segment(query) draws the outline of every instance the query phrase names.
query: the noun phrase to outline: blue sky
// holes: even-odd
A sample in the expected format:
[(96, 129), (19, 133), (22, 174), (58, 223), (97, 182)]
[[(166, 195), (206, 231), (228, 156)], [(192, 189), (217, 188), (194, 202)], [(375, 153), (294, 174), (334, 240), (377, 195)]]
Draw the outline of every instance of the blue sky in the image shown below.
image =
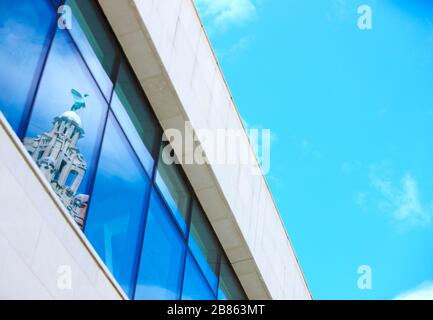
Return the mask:
[[(200, 0), (195, 0), (241, 115), (249, 127), (270, 128), (273, 133), (271, 170), (267, 179), (294, 246), (314, 299), (383, 299), (419, 297), (433, 297), (433, 148), (431, 143), (433, 135), (433, 4), (427, 0)], [(365, 4), (372, 8), (373, 30), (360, 30), (357, 25), (359, 6)], [(366, 264), (372, 269), (372, 290), (360, 290), (357, 285), (358, 277), (357, 268)]]

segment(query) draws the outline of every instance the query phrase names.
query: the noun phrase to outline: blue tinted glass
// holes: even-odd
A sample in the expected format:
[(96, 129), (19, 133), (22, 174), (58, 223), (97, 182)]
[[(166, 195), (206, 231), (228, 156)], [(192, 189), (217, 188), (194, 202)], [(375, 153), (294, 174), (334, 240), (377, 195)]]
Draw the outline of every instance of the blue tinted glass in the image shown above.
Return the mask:
[(142, 163), (149, 175), (152, 175), (152, 170), (154, 166), (154, 161), (149, 151), (144, 144), (137, 130), (127, 112), (120, 101), (118, 97), (116, 92), (115, 92), (112, 100), (111, 107), (119, 122), (124, 130)]
[(194, 201), (193, 205), (189, 241), (189, 245), (190, 249), (201, 268), (206, 278), (214, 291), (217, 292), (218, 278), (217, 274), (221, 250), (217, 239), (211, 227), (197, 201)]
[(107, 99), (110, 99), (111, 94), (113, 87), (113, 85), (109, 77), (103, 68), (98, 59), (87, 40), (85, 34), (84, 34), (74, 16), (73, 19), (73, 23), (74, 27), (70, 30), (72, 36), (84, 58), (89, 68), (92, 72), (102, 91)]
[[(187, 223), (187, 214), (188, 208), (189, 194), (184, 193), (183, 195), (178, 193), (173, 193), (173, 188), (170, 188), (162, 177), (160, 172), (158, 170), (156, 177), (156, 183), (160, 191), (163, 195), (174, 216), (182, 231), (186, 233)], [(183, 206), (183, 210), (178, 207)]]
[(163, 299), (172, 300), (179, 299), (181, 282), (181, 273), (185, 250), (185, 246), (180, 234), (176, 226), (172, 220), (162, 201), (154, 190), (152, 193), (150, 206), (146, 224), (145, 234), (135, 299), (140, 300), (148, 300)]
[(215, 300), (216, 296), (214, 295), (201, 271), (190, 253), (188, 254), (186, 262), (184, 279), (182, 291), (182, 300)]
[(66, 1), (64, 0), (51, 0), (53, 4), (56, 8), (61, 5)]
[(125, 131), (127, 131), (127, 135), (137, 152), (143, 164), (150, 175), (153, 173), (154, 161), (153, 157), (156, 153), (162, 136), (162, 133), (157, 121), (151, 110), (151, 107), (132, 71), (126, 62), (122, 61), (119, 68), (118, 76), (111, 104), (111, 107)]
[(218, 300), (246, 300), (247, 298), (241, 285), (229, 262), (224, 258), (221, 263), (220, 270), (220, 277), (218, 295)]
[(115, 120), (110, 115), (104, 138), (89, 212), (85, 228), (85, 232), (88, 238), (126, 293), (131, 294), (134, 267), (138, 251), (139, 233), (144, 220), (144, 210), (146, 195), (149, 190), (149, 183), (144, 171)]
[[(51, 139), (49, 134), (54, 128), (55, 124), (54, 120), (58, 118), (63, 126), (65, 121), (72, 122), (82, 131), (78, 139), (72, 141), (71, 146), (64, 156), (71, 158), (63, 160), (79, 162), (83, 169), (81, 181), (76, 191), (78, 193), (86, 193), (89, 189), (89, 178), (94, 168), (96, 155), (101, 138), (103, 125), (108, 111), (108, 107), (106, 102), (72, 42), (68, 32), (59, 30), (55, 37), (41, 81), (35, 102), (33, 111), (24, 143), (39, 165), (41, 161), (48, 162), (53, 162), (55, 172), (62, 166), (62, 158), (58, 151), (61, 146), (56, 146), (51, 154), (39, 154), (39, 145), (49, 144), (47, 139)], [(78, 95), (82, 98), (74, 97), (71, 90), (76, 90)], [(74, 152), (76, 156), (76, 161), (70, 157), (70, 152)], [(62, 145), (61, 149), (66, 149), (67, 145)], [(49, 182), (54, 183), (49, 177)], [(83, 100), (85, 104), (80, 104)], [(84, 98), (85, 94), (89, 96)]]
[(94, 2), (86, 0), (69, 0), (65, 3), (72, 8), (72, 27), (70, 32), (79, 49), (92, 73), (99, 85), (106, 98), (110, 99), (113, 87), (110, 77), (112, 75), (114, 66), (118, 51), (114, 41), (111, 35), (107, 30), (105, 23), (101, 20), (101, 16)]
[(229, 300), (226, 296), (224, 292), (220, 287), (218, 290), (218, 300)]
[(25, 109), (31, 102), (42, 65), (44, 57), (48, 48), (50, 29), (55, 25), (56, 17), (55, 12), (49, 0), (23, 0), (19, 1), (13, 0), (2, 0), (0, 3), (0, 111), (4, 113), (14, 130), (18, 130)]
[(189, 216), (189, 211), (191, 199), (191, 195), (185, 178), (182, 172), (180, 165), (165, 163), (163, 153), (173, 150), (169, 144), (162, 146), (159, 158), (156, 178), (155, 182), (176, 219), (177, 222), (182, 230), (186, 233), (187, 227), (187, 223)]

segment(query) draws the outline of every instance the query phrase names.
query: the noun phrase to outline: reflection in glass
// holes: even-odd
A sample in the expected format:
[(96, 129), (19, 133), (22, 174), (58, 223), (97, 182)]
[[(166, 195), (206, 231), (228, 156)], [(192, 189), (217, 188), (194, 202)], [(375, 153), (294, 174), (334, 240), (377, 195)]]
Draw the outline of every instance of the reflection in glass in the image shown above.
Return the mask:
[[(185, 299), (215, 299), (215, 292), (222, 299), (235, 299), (246, 298), (230, 265), (226, 262), (222, 263), (218, 289), (218, 275), (222, 249), (197, 201), (192, 202), (193, 192), (180, 166), (165, 164), (158, 153), (162, 132), (146, 97), (125, 58), (118, 57), (121, 51), (94, 1), (82, 0), (67, 0), (74, 13), (73, 30), (56, 29), (57, 16), (52, 4), (61, 0), (2, 0), (0, 7), (0, 110), (23, 139), (24, 145), (62, 202), (80, 227), (84, 226), (86, 235), (126, 293), (137, 299), (179, 299), (181, 295)], [(190, 217), (191, 227), (187, 250), (185, 242)], [(149, 179), (155, 170), (155, 186), (151, 187)], [(50, 50), (48, 44), (56, 31)], [(155, 162), (160, 157), (157, 168)], [(109, 115), (108, 101), (111, 108)]]
[(105, 134), (101, 151), (101, 157), (98, 165), (94, 189), (85, 228), (85, 233), (102, 259), (128, 295), (132, 295), (133, 281), (133, 274), (137, 257), (140, 232), (144, 219), (144, 214), (146, 194), (149, 190), (149, 183), (146, 175), (136, 156), (128, 143), (119, 126), (112, 115), (110, 115)]
[(229, 262), (224, 258), (221, 263), (220, 270), (220, 281), (218, 295), (218, 300), (245, 300), (247, 299), (242, 287), (239, 282), (238, 278), (236, 276)]
[(199, 268), (197, 264), (190, 253), (188, 253), (185, 268), (184, 280), (183, 284), (182, 293), (182, 300), (215, 300), (216, 298), (209, 286), (205, 278)]
[(184, 259), (185, 247), (184, 242), (175, 224), (171, 218), (162, 201), (155, 191), (152, 191), (151, 200), (146, 225), (144, 241), (138, 278), (135, 299), (142, 300), (162, 299), (171, 300), (179, 299), (180, 293), (182, 264)]
[(151, 112), (150, 105), (125, 62), (123, 62), (120, 67), (118, 79), (111, 104), (112, 109), (125, 131), (130, 141), (150, 176), (153, 170), (154, 162), (153, 156), (156, 152), (162, 134), (159, 128), (157, 120)]
[(180, 166), (175, 164), (167, 165), (162, 158), (162, 152), (169, 150), (171, 148), (164, 148), (163, 146), (158, 163), (157, 173), (155, 182), (175, 217), (177, 222), (182, 230), (186, 233), (187, 225), (189, 214), (189, 209), (191, 198), (191, 193), (186, 183), (186, 179), (182, 174)]
[(53, 7), (49, 0), (23, 0), (19, 1), (13, 0), (2, 0), (0, 8), (0, 111), (4, 113), (8, 121), (14, 130), (18, 131), (22, 117), (24, 112), (31, 102), (44, 58), (48, 49), (50, 30), (56, 22), (56, 16)]
[[(96, 153), (101, 140), (102, 130), (108, 107), (97, 86), (73, 44), (68, 32), (59, 30), (55, 37), (41, 81), (35, 102), (28, 129), (26, 133), (26, 138), (35, 138), (44, 133), (50, 132), (53, 128), (53, 119), (60, 117), (70, 118), (77, 123), (82, 131), (81, 136), (76, 142), (76, 146), (87, 165), (86, 173), (83, 177), (77, 192), (83, 194), (88, 194), (91, 174), (94, 169)], [(71, 106), (75, 105), (77, 96), (71, 95), (71, 89), (85, 96), (85, 103), (86, 107), (75, 111), (71, 110)], [(55, 158), (55, 165), (57, 171), (62, 164), (61, 158)], [(73, 161), (72, 157), (67, 161)]]
[(196, 259), (209, 283), (214, 291), (217, 292), (218, 278), (218, 267), (220, 256), (220, 249), (218, 241), (211, 227), (197, 201), (194, 201), (192, 209), (191, 225), (190, 229), (189, 246), (191, 251)]
[(107, 100), (110, 99), (113, 88), (113, 84), (110, 78), (114, 73), (115, 64), (118, 54), (118, 50), (116, 50), (115, 40), (109, 32), (105, 22), (95, 6), (95, 2), (86, 0), (69, 0), (65, 3), (72, 8), (73, 19), (72, 24), (72, 28), (70, 32), (72, 36), (93, 75), (98, 83)]
[(41, 170), (47, 181), (49, 181), (53, 189), (80, 227), (82, 228), (88, 204), (88, 195), (76, 194), (87, 172), (87, 162), (77, 146), (78, 141), (84, 137), (84, 132), (80, 116), (76, 112), (81, 109), (86, 107), (85, 100), (86, 95), (82, 95), (73, 89), (71, 93), (75, 101), (70, 111), (65, 112), (59, 116), (55, 117), (53, 123), (51, 130), (43, 133), (34, 138), (29, 137), (24, 139), (24, 145), (31, 156)]

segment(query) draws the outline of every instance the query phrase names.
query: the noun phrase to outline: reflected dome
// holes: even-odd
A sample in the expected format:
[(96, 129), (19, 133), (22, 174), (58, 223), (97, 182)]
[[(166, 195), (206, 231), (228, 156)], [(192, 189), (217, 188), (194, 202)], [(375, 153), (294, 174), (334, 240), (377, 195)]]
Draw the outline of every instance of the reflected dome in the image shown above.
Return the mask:
[(68, 111), (64, 113), (59, 117), (62, 118), (63, 118), (73, 122), (79, 127), (80, 127), (81, 129), (82, 125), (81, 119), (76, 112), (72, 111)]

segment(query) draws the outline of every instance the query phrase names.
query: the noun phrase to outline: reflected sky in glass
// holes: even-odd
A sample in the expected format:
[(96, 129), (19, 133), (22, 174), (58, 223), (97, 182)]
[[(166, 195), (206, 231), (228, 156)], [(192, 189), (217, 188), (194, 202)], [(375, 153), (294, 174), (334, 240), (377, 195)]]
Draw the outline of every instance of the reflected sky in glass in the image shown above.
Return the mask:
[(169, 152), (171, 149), (166, 146), (162, 146), (161, 148), (155, 182), (159, 190), (163, 196), (167, 204), (170, 208), (181, 229), (182, 229), (185, 234), (187, 230), (187, 224), (190, 207), (191, 193), (182, 174), (180, 166), (173, 164), (169, 165), (164, 162), (163, 156), (163, 152)]
[(192, 211), (191, 229), (188, 242), (190, 249), (201, 268), (212, 288), (216, 292), (218, 283), (217, 268), (220, 257), (220, 250), (218, 240), (214, 235), (210, 225), (196, 201), (194, 201)]
[(88, 165), (88, 170), (78, 191), (80, 193), (86, 193), (88, 189), (89, 179), (90, 173), (94, 167), (97, 148), (100, 143), (103, 125), (108, 107), (102, 95), (81, 58), (73, 45), (68, 32), (59, 30), (56, 35), (48, 59), (37, 95), (34, 107), (26, 137), (35, 137), (43, 133), (51, 130), (54, 118), (71, 109), (74, 102), (73, 98), (71, 94), (71, 89), (77, 89), (80, 93), (90, 95), (86, 100), (86, 108), (76, 112), (80, 116), (85, 134), (83, 138), (79, 140), (77, 145), (80, 151), (83, 155)]
[(126, 134), (130, 142), (134, 149), (142, 164), (145, 168), (150, 177), (152, 173), (153, 168), (154, 164), (154, 161), (150, 153), (144, 144), (142, 140), (130, 118), (127, 112), (121, 102), (116, 92), (114, 92), (113, 97), (111, 104), (111, 108)]
[(110, 98), (113, 86), (112, 80), (117, 72), (116, 69), (119, 56), (119, 47), (114, 35), (111, 31), (109, 26), (106, 21), (105, 16), (101, 14), (98, 6), (97, 1), (79, 0), (67, 0), (65, 3), (71, 7), (74, 19), (72, 27), (71, 33), (86, 61), (88, 65), (101, 87), (108, 100)]
[(143, 223), (146, 196), (149, 189), (149, 181), (143, 169), (128, 143), (119, 126), (112, 115), (110, 115), (105, 134), (93, 192), (87, 220), (85, 227), (85, 233), (106, 265), (110, 269), (126, 293), (131, 294), (133, 282), (133, 272), (138, 251), (139, 237), (139, 231)]
[(182, 292), (182, 300), (215, 300), (215, 297), (210, 288), (199, 268), (197, 264), (192, 257), (193, 256), (188, 252), (185, 269), (185, 274)]
[[(175, 190), (170, 191), (165, 181), (162, 177), (160, 172), (158, 171), (156, 175), (155, 181), (157, 186), (159, 190), (163, 196), (167, 204), (170, 208), (179, 226), (185, 234), (187, 230), (186, 214), (187, 216), (187, 208), (189, 196), (188, 194), (178, 195)], [(174, 195), (177, 199), (177, 202), (174, 197)], [(179, 209), (181, 206), (183, 210)]]
[(240, 285), (235, 273), (226, 258), (223, 258), (221, 262), (220, 271), (220, 278), (218, 292), (218, 300), (245, 300), (246, 298), (242, 288)]
[(147, 219), (144, 242), (138, 279), (135, 299), (141, 300), (154, 299), (161, 299), (174, 300), (179, 299), (182, 273), (182, 266), (184, 259), (185, 246), (180, 234), (164, 205), (161, 199), (154, 190), (152, 193), (150, 207)]
[(32, 88), (36, 86), (38, 74), (36, 70), (40, 70), (44, 54), (48, 48), (48, 38), (49, 31), (55, 20), (55, 16), (53, 8), (49, 1), (45, 0), (36, 1), (28, 0), (19, 1), (11, 0), (2, 0), (0, 10), (0, 111), (3, 112), (14, 130), (18, 130), (23, 112), (30, 102), (32, 97)]
[(151, 107), (145, 95), (142, 90), (141, 86), (127, 62), (123, 59), (119, 67), (119, 71), (114, 93), (111, 103), (111, 107), (128, 136), (149, 175), (153, 175), (154, 157), (159, 148), (162, 134), (161, 129), (156, 118), (152, 112)]
[[(82, 28), (74, 18), (72, 31), (57, 30), (36, 96), (26, 137), (35, 137), (52, 129), (54, 118), (70, 110), (74, 100), (71, 93), (72, 88), (87, 95), (86, 108), (76, 111), (82, 121), (85, 136), (78, 141), (78, 148), (88, 164), (88, 170), (77, 193), (89, 194), (92, 183), (91, 178), (96, 169), (97, 152), (102, 143), (102, 151), (96, 174), (85, 231), (90, 241), (124, 290), (131, 296), (138, 255), (140, 241), (149, 189), (149, 179), (155, 163), (150, 152), (156, 153), (160, 136), (160, 129), (147, 100), (126, 63), (122, 64), (111, 106), (114, 115), (110, 114), (103, 142), (103, 130), (108, 110), (107, 101), (111, 96), (113, 85), (105, 70), (98, 57), (106, 52), (97, 51), (90, 43), (86, 28)], [(165, 203), (155, 190), (152, 195), (143, 248), (136, 299), (179, 299), (185, 251), (185, 244), (180, 229), (186, 234), (191, 192), (179, 168), (160, 165), (155, 184), (165, 199)], [(3, 0), (0, 10), (0, 107), (13, 127), (17, 131), (24, 110), (31, 98), (30, 94), (37, 78), (44, 52), (48, 50), (47, 36), (56, 16), (49, 0), (31, 1), (27, 0), (17, 1)], [(192, 250), (208, 281), (216, 288), (217, 282), (213, 256), (209, 261), (209, 245), (214, 248), (210, 241), (196, 233), (188, 240)], [(184, 295), (188, 298), (215, 299), (198, 266), (190, 255), (187, 261), (188, 269)], [(165, 204), (172, 210), (175, 220), (171, 216)], [(113, 58), (109, 53), (106, 62)], [(71, 184), (72, 174), (66, 184)]]
[(105, 71), (99, 60), (88, 41), (77, 20), (73, 17), (73, 27), (70, 31), (72, 37), (76, 43), (88, 66), (99, 85), (101, 90), (108, 101), (110, 99), (113, 88), (113, 85), (109, 77)]

